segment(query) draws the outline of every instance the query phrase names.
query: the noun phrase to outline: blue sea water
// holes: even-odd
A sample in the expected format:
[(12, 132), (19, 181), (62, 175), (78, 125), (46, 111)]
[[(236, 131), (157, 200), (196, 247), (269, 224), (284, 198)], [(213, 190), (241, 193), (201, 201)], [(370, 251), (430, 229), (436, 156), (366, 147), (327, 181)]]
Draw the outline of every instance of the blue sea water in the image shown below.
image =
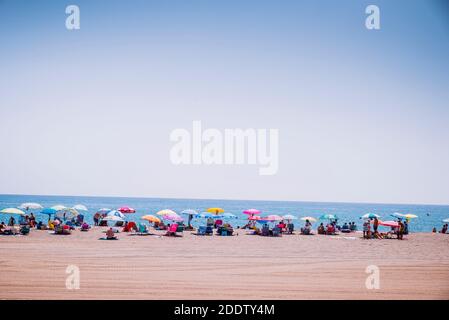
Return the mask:
[[(129, 221), (138, 221), (141, 216), (147, 214), (153, 214), (162, 209), (171, 209), (177, 212), (187, 209), (194, 209), (201, 213), (210, 207), (221, 207), (227, 212), (235, 214), (239, 218), (229, 221), (234, 227), (245, 225), (247, 216), (241, 212), (252, 207), (262, 211), (262, 216), (273, 214), (283, 215), (290, 214), (300, 217), (305, 216), (312, 216), (317, 218), (324, 213), (335, 214), (339, 217), (339, 223), (354, 221), (360, 229), (363, 221), (360, 216), (369, 212), (381, 215), (382, 220), (394, 220), (391, 214), (396, 212), (417, 214), (418, 218), (412, 220), (410, 227), (410, 232), (430, 232), (434, 226), (440, 231), (443, 219), (449, 218), (449, 205), (417, 205), (395, 204), (339, 203), (284, 201), (227, 200), (172, 199), (154, 198), (101, 197), (69, 196), (7, 195), (0, 195), (0, 209), (11, 207), (16, 207), (25, 202), (37, 202), (45, 207), (49, 207), (59, 204), (70, 206), (81, 204), (85, 205), (89, 210), (85, 215), (88, 222), (92, 222), (93, 215), (99, 208), (107, 208), (116, 209), (122, 206), (128, 206), (136, 209), (136, 213), (127, 215)], [(46, 221), (49, 216), (34, 212), (38, 220)], [(7, 222), (9, 216), (0, 214), (0, 221)], [(197, 226), (204, 221), (195, 218), (192, 224)], [(299, 219), (293, 222), (298, 226), (304, 224)]]

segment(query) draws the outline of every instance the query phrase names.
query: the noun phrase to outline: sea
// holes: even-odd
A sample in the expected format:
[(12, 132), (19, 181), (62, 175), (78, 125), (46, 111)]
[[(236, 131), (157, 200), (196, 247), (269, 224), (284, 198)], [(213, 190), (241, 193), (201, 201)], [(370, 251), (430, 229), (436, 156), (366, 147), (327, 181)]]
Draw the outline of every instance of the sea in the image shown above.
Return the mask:
[[(154, 214), (163, 209), (171, 209), (178, 213), (186, 209), (194, 209), (200, 213), (211, 207), (221, 207), (227, 212), (236, 215), (237, 219), (228, 220), (234, 227), (243, 226), (247, 221), (247, 216), (242, 211), (246, 209), (253, 208), (260, 210), (263, 217), (272, 214), (283, 215), (290, 214), (298, 217), (311, 216), (317, 218), (324, 214), (335, 214), (339, 218), (338, 222), (341, 226), (344, 222), (355, 222), (360, 230), (363, 222), (362, 215), (366, 213), (374, 213), (380, 215), (382, 220), (396, 220), (391, 214), (398, 212), (403, 214), (412, 213), (419, 217), (412, 219), (409, 226), (410, 232), (430, 232), (435, 226), (439, 231), (443, 224), (443, 219), (449, 218), (449, 205), (422, 205), (350, 203), (316, 202), (288, 201), (229, 200), (150, 198), (115, 197), (67, 196), (26, 195), (0, 195), (0, 210), (5, 208), (16, 207), (25, 202), (36, 202), (45, 207), (50, 207), (56, 205), (63, 205), (69, 207), (79, 204), (85, 205), (89, 211), (83, 213), (89, 224), (93, 221), (93, 216), (98, 209), (103, 208), (116, 209), (123, 206), (128, 206), (135, 209), (136, 213), (126, 215), (128, 221), (141, 221), (140, 217), (147, 214)], [(32, 210), (38, 221), (47, 221), (48, 216)], [(204, 219), (196, 218), (191, 222), (195, 226), (205, 223)], [(298, 219), (292, 221), (297, 227), (302, 226), (305, 222)], [(0, 221), (8, 222), (9, 215), (0, 214)]]

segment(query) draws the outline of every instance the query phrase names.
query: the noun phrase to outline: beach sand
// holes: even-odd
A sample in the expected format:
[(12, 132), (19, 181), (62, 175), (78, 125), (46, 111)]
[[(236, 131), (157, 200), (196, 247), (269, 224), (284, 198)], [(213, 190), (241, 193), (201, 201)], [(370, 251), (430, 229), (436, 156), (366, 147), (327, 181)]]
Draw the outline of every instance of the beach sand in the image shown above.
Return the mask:
[[(0, 299), (7, 299), (449, 299), (449, 235), (422, 233), (408, 235), (404, 241), (393, 240), (362, 240), (359, 233), (346, 236), (311, 236), (287, 235), (277, 238), (248, 235), (248, 231), (238, 229), (238, 235), (231, 237), (208, 236), (199, 237), (185, 231), (182, 238), (147, 236), (131, 236), (125, 233), (119, 233), (119, 241), (100, 241), (104, 228), (96, 228), (88, 232), (74, 231), (71, 235), (65, 236), (50, 234), (46, 231), (32, 231), (29, 236), (0, 236)], [(66, 288), (66, 269), (68, 265), (76, 265), (80, 271), (80, 289), (70, 290)], [(371, 264), (379, 267), (380, 289), (367, 289), (365, 283), (368, 276), (365, 269)]]

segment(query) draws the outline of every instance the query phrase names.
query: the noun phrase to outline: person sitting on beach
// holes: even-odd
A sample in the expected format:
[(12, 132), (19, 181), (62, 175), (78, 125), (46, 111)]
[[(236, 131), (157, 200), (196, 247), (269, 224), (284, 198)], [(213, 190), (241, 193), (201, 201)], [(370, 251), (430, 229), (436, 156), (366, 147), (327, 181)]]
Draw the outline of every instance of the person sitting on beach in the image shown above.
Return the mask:
[(222, 226), (223, 222), (221, 219), (217, 219), (214, 224), (214, 228), (218, 228)]
[(349, 225), (345, 222), (341, 228), (341, 232), (345, 233), (349, 233), (351, 231)]
[(0, 233), (4, 232), (2, 231), (5, 230), (7, 228), (6, 224), (2, 221), (0, 224)]
[(212, 217), (208, 217), (210, 218), (207, 218), (207, 224), (206, 222), (207, 226), (214, 226), (214, 219)]
[(354, 232), (355, 231), (357, 230), (357, 226), (356, 226), (355, 222), (351, 222), (350, 225), (350, 231)]
[(330, 224), (328, 224), (327, 227), (326, 234), (329, 235), (334, 235), (336, 233), (336, 229), (334, 224), (332, 223)]
[(320, 234), (325, 234), (325, 228), (322, 222), (317, 229), (317, 233)]
[(445, 234), (446, 233), (448, 228), (448, 224), (444, 224), (442, 230), (441, 229), (440, 233)]
[(114, 229), (113, 231), (112, 227), (108, 229), (106, 233), (106, 239), (108, 240), (112, 240), (119, 239), (115, 236)]
[(86, 222), (83, 222), (81, 226), (81, 231), (88, 231), (90, 227)]
[(304, 228), (301, 228), (301, 234), (307, 235), (311, 234), (312, 225), (309, 220), (306, 220)]

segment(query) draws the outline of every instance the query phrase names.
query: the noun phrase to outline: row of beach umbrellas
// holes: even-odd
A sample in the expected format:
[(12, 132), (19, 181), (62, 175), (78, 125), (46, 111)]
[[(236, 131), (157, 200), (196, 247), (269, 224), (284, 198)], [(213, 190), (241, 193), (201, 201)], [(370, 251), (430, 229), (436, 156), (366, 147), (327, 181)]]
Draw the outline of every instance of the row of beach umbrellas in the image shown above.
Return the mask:
[[(88, 211), (87, 207), (81, 204), (78, 204), (72, 207), (67, 207), (63, 205), (57, 205), (47, 208), (37, 203), (32, 202), (23, 203), (16, 208), (6, 208), (0, 211), (1, 214), (24, 215), (25, 211), (34, 210), (40, 210), (41, 213), (50, 215), (55, 214), (56, 217), (62, 217), (68, 219), (77, 216), (79, 212)], [(212, 207), (200, 213), (193, 209), (188, 209), (181, 211), (181, 214), (189, 217), (189, 222), (194, 218), (202, 218), (206, 219), (210, 218), (219, 219), (237, 219), (237, 216), (231, 213), (227, 213), (224, 209), (217, 207)], [(131, 214), (137, 211), (129, 206), (124, 206), (117, 209), (103, 208), (96, 211), (98, 213), (107, 215), (101, 219), (108, 221), (125, 221), (125, 214)], [(277, 215), (269, 215), (265, 217), (260, 216), (261, 211), (257, 209), (251, 208), (243, 211), (244, 214), (248, 215), (248, 220), (254, 220), (262, 222), (269, 222), (285, 220), (294, 220), (298, 219), (297, 217), (289, 214), (283, 216)], [(182, 216), (170, 209), (162, 209), (155, 214), (158, 216), (150, 215), (145, 215), (140, 218), (152, 222), (161, 222), (159, 216), (163, 219), (176, 222), (180, 222), (184, 220)], [(391, 216), (402, 219), (410, 220), (419, 216), (412, 214), (393, 213)], [(319, 217), (320, 220), (338, 220), (337, 216), (333, 214), (324, 214)], [(359, 218), (368, 219), (381, 218), (380, 214), (368, 213)], [(316, 218), (308, 216), (299, 218), (299, 219), (304, 221), (317, 222)], [(449, 222), (449, 218), (442, 221)], [(384, 224), (390, 221), (383, 221)]]

